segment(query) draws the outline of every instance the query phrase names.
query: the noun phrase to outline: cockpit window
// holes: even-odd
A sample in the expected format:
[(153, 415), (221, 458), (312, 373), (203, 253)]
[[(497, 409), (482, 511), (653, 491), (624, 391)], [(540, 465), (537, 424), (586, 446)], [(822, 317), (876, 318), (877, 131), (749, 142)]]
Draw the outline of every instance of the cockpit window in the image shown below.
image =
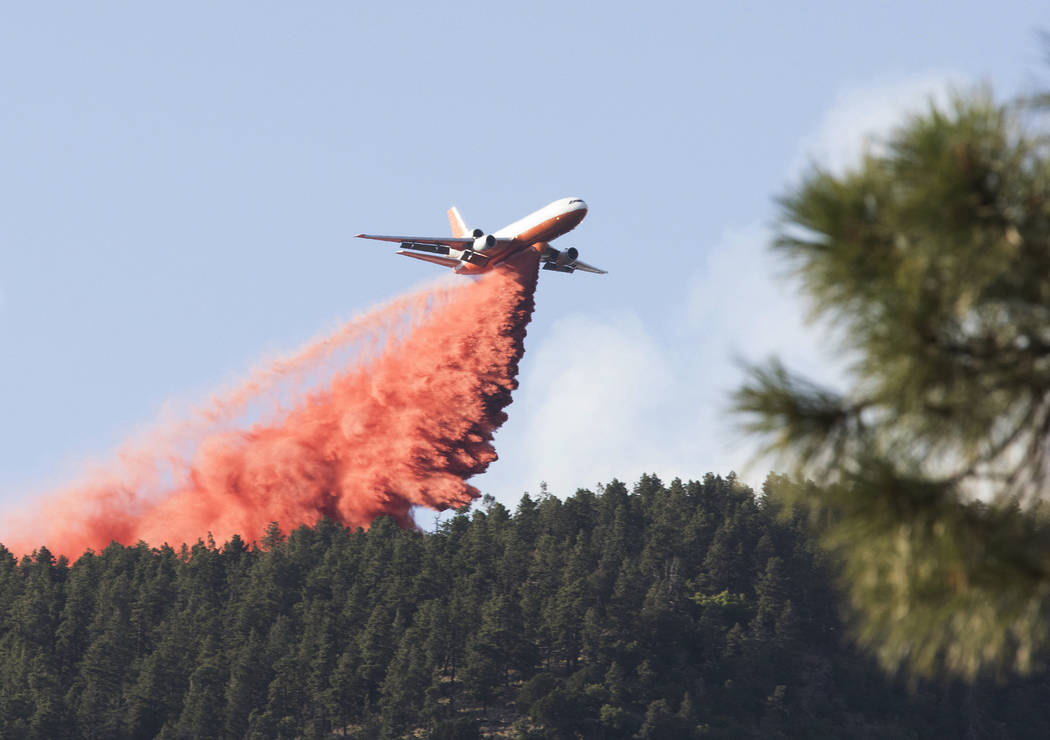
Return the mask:
[(578, 199), (573, 199), (569, 200), (569, 204), (577, 203), (581, 203), (584, 201), (581, 199), (576, 198)]

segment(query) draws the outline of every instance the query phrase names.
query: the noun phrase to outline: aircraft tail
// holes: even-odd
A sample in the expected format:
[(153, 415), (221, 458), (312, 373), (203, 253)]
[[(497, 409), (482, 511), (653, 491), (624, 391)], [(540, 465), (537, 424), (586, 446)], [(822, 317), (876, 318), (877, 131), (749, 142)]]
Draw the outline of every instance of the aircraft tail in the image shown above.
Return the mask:
[(447, 212), (452, 234), (452, 236), (459, 238), (469, 237), (470, 233), (464, 221), (457, 208), (453, 206)]

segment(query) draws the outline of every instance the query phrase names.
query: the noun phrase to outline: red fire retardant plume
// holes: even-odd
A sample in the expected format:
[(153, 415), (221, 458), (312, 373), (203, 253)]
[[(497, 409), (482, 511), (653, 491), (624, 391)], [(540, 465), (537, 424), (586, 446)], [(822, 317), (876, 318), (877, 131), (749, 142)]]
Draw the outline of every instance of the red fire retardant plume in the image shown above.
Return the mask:
[[(505, 420), (533, 307), (538, 261), (532, 253), (481, 277), (419, 291), (354, 320), (291, 357), (273, 362), (231, 391), (194, 413), (193, 420), (160, 426), (127, 446), (117, 463), (102, 468), (84, 482), (44, 499), (34, 511), (6, 518), (0, 540), (15, 553), (26, 553), (44, 544), (54, 553), (75, 557), (88, 548), (99, 550), (112, 541), (129, 544), (142, 540), (151, 545), (191, 543), (211, 533), (220, 544), (236, 533), (249, 541), (260, 539), (271, 520), (287, 530), (325, 516), (349, 526), (367, 526), (377, 515), (391, 515), (404, 527), (412, 526), (411, 507), (458, 508), (479, 495), (466, 481), (497, 458), (491, 439)], [(357, 353), (310, 391), (284, 388), (306, 384), (345, 350)], [(236, 427), (237, 417), (260, 405), (276, 408), (245, 428)]]

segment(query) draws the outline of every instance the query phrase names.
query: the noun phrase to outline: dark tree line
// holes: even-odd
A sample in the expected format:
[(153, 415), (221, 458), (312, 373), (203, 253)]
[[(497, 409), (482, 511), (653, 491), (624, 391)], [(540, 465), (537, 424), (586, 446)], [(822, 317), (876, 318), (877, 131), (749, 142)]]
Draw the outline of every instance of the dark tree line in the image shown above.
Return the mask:
[(378, 519), (369, 531), (350, 531), (326, 520), (284, 535), (274, 524), (261, 544), (200, 542), (183, 548), (113, 545), (69, 563), (43, 549), (19, 561), (0, 545), (0, 738), (404, 737), (466, 738), (501, 732), (510, 737), (593, 738), (779, 737), (1050, 737), (1050, 682), (1040, 676), (1001, 683), (907, 685), (887, 677), (845, 638), (823, 554), (812, 543), (801, 512), (786, 516), (777, 502), (781, 479), (771, 478), (759, 495), (734, 480), (710, 475), (701, 482), (663, 482), (646, 475), (629, 491), (621, 482), (566, 498), (524, 496), (514, 514), (491, 500), (440, 525), (434, 533), (401, 530), (389, 519)]

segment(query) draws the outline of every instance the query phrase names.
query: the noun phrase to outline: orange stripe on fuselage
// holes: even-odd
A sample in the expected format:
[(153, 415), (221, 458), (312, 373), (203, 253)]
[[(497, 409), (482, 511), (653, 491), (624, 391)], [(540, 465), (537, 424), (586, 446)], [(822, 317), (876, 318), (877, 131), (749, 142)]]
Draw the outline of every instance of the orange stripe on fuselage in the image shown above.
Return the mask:
[(513, 243), (501, 252), (493, 254), (496, 250), (483, 250), (484, 254), (491, 257), (484, 267), (468, 263), (458, 265), (455, 271), (460, 274), (476, 274), (485, 272), (522, 250), (536, 244), (542, 244), (561, 236), (576, 227), (583, 219), (587, 213), (586, 209), (572, 211), (551, 218), (514, 237)]
[(524, 247), (537, 242), (552, 240), (575, 228), (583, 219), (588, 211), (584, 209), (568, 212), (554, 217), (545, 221), (515, 237), (515, 242), (520, 242)]

